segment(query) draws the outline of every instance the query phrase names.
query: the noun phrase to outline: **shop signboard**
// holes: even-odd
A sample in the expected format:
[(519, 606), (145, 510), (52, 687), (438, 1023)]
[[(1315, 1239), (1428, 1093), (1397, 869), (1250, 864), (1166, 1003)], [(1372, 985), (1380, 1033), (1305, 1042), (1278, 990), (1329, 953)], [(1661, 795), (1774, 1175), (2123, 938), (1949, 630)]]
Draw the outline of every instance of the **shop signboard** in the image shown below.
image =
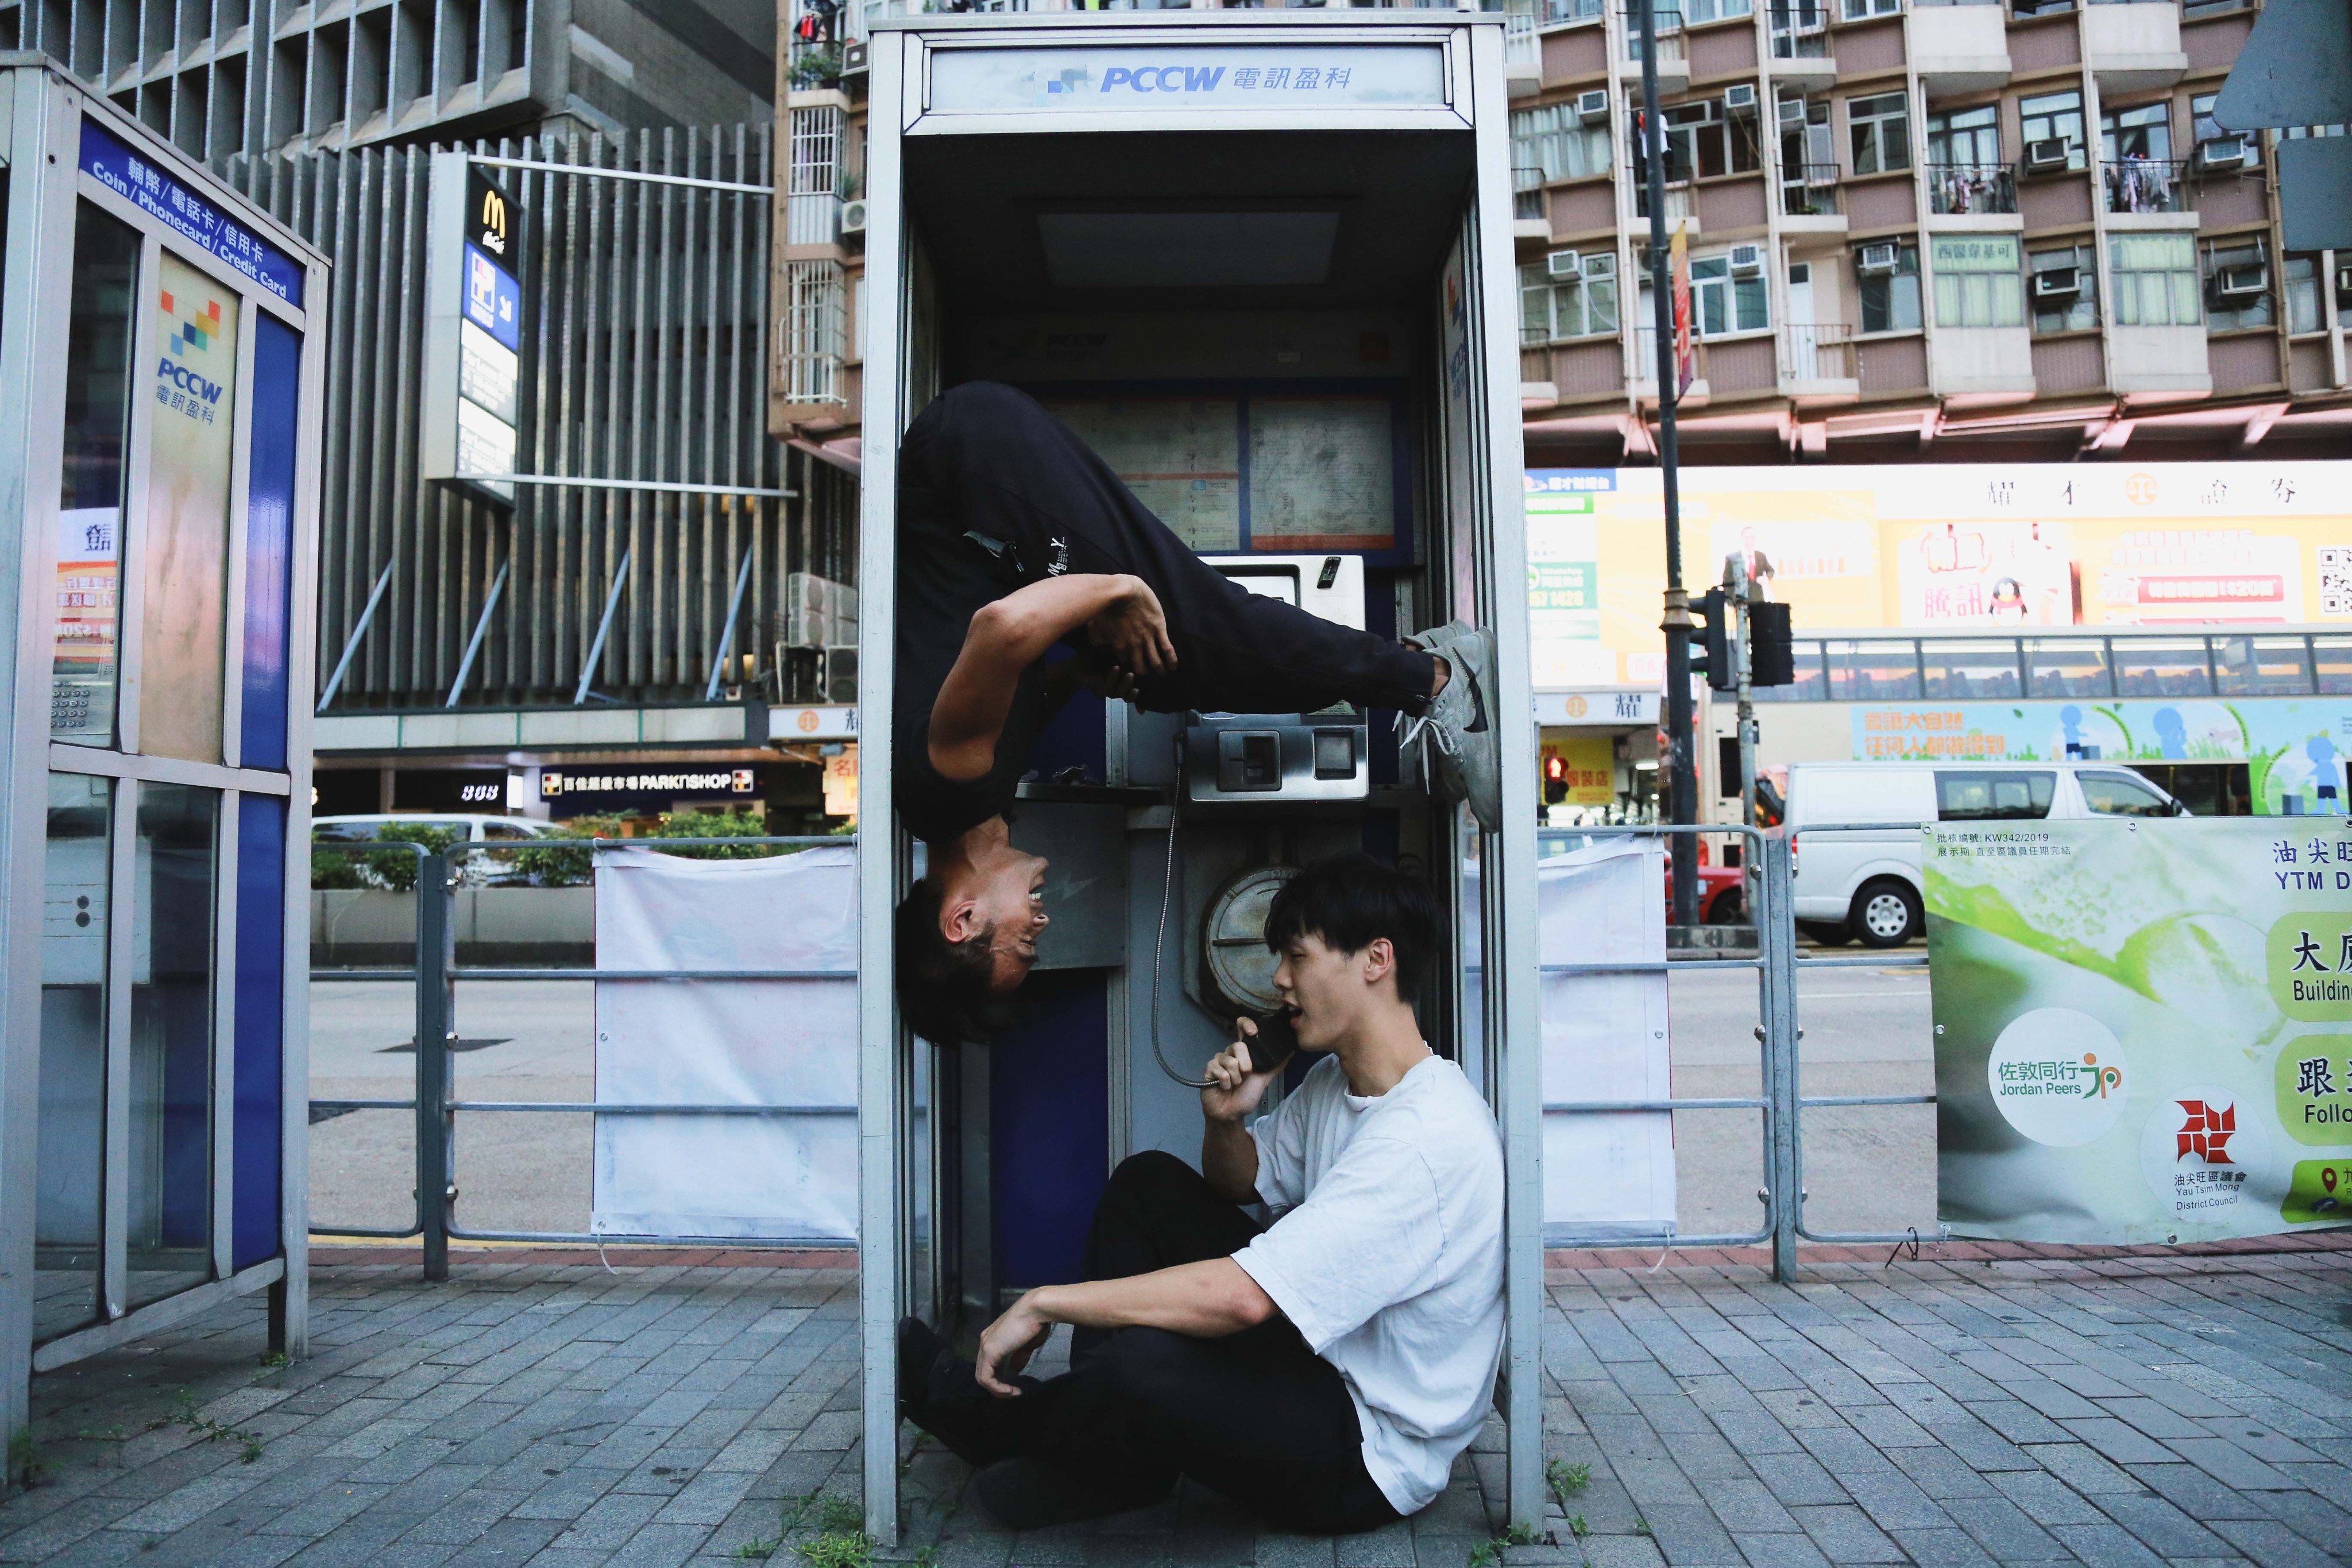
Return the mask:
[[(1755, 552), (1764, 592), (1790, 607), (1799, 636), (1822, 630), (2128, 627), (2340, 624), (2352, 628), (2352, 463), (2319, 462), (2074, 465), (1853, 465), (1829, 468), (1711, 467), (1685, 468), (1680, 480), (1685, 559), (1717, 563), (1735, 552)], [(1662, 480), (1658, 469), (1533, 469), (1526, 474), (1531, 564), (1580, 563), (1591, 605), (1548, 627), (1540, 604), (1534, 629), (1538, 687), (1651, 684), (1660, 676), (1659, 591), (1664, 580)]]
[(1937, 1082), (1939, 1215), (1958, 1235), (2070, 1244), (2192, 1243), (2344, 1224), (2352, 1215), (2352, 826), (2335, 821), (2190, 820), (1941, 823), (1923, 829)]

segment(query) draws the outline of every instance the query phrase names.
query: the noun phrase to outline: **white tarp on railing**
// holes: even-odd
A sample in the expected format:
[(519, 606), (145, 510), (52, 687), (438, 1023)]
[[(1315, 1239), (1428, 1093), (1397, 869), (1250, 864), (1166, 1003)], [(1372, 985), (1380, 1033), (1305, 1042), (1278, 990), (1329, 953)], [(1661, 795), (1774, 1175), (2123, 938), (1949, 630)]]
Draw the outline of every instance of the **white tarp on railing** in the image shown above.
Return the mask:
[[(1546, 1111), (1543, 1151), (1546, 1244), (1665, 1232), (1676, 1222), (1676, 1187), (1672, 1113)], [(1664, 1100), (1670, 1095), (1668, 978), (1663, 967), (1650, 972), (1542, 975), (1545, 1103)], [(1539, 952), (1542, 964), (1662, 964), (1666, 961), (1664, 845), (1655, 838), (1606, 837), (1583, 849), (1538, 860)]]
[(760, 859), (699, 860), (635, 848), (598, 852), (595, 889), (597, 968), (610, 970), (837, 971), (838, 980), (601, 981), (596, 987), (596, 1101), (601, 1104), (728, 1104), (813, 1108), (799, 1114), (596, 1117), (592, 1230), (602, 1236), (845, 1240), (855, 1237), (857, 1201), (854, 853), (845, 846)]

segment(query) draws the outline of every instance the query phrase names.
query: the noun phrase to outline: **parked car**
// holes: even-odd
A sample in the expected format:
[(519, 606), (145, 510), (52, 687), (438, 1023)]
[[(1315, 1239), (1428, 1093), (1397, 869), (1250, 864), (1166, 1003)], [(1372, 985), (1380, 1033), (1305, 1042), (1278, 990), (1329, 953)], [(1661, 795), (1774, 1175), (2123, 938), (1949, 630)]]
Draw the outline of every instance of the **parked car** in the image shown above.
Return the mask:
[[(527, 840), (554, 836), (562, 830), (553, 822), (499, 815), (397, 813), (390, 814), (332, 816), (312, 819), (312, 843), (329, 847), (379, 841), (383, 828), (430, 828), (476, 841)], [(470, 885), (505, 886), (529, 882), (529, 877), (498, 862), (508, 858), (478, 851), (465, 858), (459, 876)]]
[[(1789, 769), (1784, 820), (1774, 835), (1801, 834), (1791, 848), (1793, 910), (1800, 931), (1823, 943), (1858, 940), (1872, 947), (1892, 948), (1925, 932), (1919, 825), (1931, 821), (1998, 821), (2188, 816), (2187, 808), (2147, 779), (2120, 763), (1833, 763), (1792, 764)], [(1822, 825), (1887, 824), (1885, 828), (1848, 832), (1819, 832)]]

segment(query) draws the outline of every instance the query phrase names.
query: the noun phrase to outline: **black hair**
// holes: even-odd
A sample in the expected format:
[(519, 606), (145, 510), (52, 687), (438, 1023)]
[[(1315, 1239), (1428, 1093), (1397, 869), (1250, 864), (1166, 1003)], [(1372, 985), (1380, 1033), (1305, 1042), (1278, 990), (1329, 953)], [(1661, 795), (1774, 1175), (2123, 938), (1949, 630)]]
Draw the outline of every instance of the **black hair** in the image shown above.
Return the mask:
[(1010, 1026), (1011, 1000), (992, 990), (994, 923), (960, 942), (948, 941), (941, 928), (944, 888), (929, 878), (917, 881), (895, 911), (896, 985), (901, 1016), (917, 1037), (943, 1047), (987, 1043)]
[(1393, 946), (1398, 998), (1409, 1005), (1417, 1003), (1421, 985), (1432, 965), (1438, 916), (1433, 897), (1423, 883), (1366, 854), (1359, 852), (1339, 856), (1303, 870), (1282, 885), (1268, 907), (1265, 930), (1268, 948), (1277, 952), (1293, 941), (1311, 934), (1329, 948), (1351, 953), (1364, 952), (1375, 939), (1386, 937)]

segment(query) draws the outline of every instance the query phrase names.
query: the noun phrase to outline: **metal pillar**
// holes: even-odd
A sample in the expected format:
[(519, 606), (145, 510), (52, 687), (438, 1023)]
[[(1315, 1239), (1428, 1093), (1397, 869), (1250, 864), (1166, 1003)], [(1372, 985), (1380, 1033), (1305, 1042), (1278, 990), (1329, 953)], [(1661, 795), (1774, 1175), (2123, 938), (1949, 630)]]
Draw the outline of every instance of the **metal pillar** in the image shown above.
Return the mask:
[(455, 1033), (454, 985), (449, 972), (454, 960), (451, 866), (445, 853), (421, 855), (415, 893), (417, 902), (415, 979), (416, 1110), (415, 1151), (418, 1213), (422, 1230), (423, 1270), (426, 1281), (445, 1281), (448, 1277), (451, 1114), (447, 1109), (449, 1046)]
[(1771, 1224), (1774, 1279), (1787, 1284), (1796, 1279), (1798, 1230), (1802, 1218), (1799, 1152), (1800, 1095), (1791, 846), (1786, 837), (1761, 839), (1762, 905), (1755, 915), (1763, 970), (1765, 1096), (1769, 1102), (1767, 1182), (1768, 1210)]

